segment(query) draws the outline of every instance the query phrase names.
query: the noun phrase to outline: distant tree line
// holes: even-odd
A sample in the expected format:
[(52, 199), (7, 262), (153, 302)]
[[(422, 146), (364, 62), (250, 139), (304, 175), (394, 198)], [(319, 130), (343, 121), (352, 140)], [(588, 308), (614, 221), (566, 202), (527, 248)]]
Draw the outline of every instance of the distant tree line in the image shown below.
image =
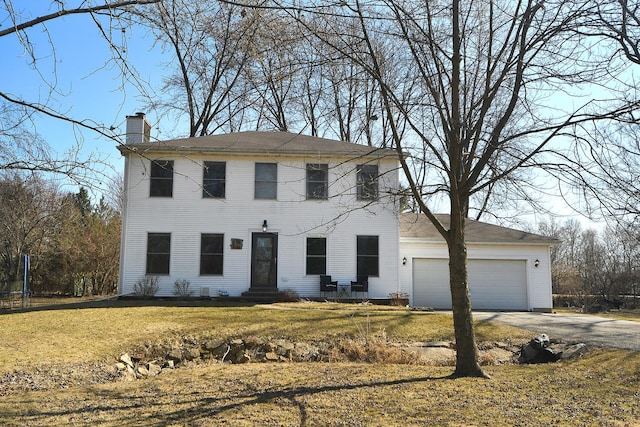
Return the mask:
[(551, 251), (553, 293), (562, 297), (557, 298), (561, 305), (584, 305), (601, 298), (624, 300), (627, 307), (637, 306), (640, 292), (640, 234), (635, 227), (617, 224), (600, 230), (589, 228), (585, 230), (577, 220), (569, 220), (562, 224), (552, 222), (541, 226), (541, 233), (561, 240)]
[(53, 184), (36, 175), (25, 175), (18, 173), (5, 173), (0, 178), (0, 222), (2, 229), (0, 236), (0, 288), (7, 290), (17, 290), (22, 289), (24, 255), (29, 255), (31, 260), (29, 291), (38, 294), (93, 295), (115, 293), (117, 289), (121, 222), (119, 212), (102, 199), (96, 204), (92, 203), (86, 188), (80, 188), (78, 193), (63, 193)]

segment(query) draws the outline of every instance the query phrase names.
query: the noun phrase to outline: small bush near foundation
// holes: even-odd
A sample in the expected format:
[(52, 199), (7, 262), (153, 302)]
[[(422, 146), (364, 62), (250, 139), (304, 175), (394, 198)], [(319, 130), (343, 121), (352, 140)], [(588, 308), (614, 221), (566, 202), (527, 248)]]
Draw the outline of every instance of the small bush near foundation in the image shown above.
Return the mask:
[(390, 303), (393, 306), (404, 306), (408, 305), (409, 301), (409, 295), (408, 293), (398, 292), (391, 292), (393, 293), (389, 293)]
[(300, 298), (296, 291), (291, 289), (286, 289), (281, 292), (279, 299), (279, 302), (296, 302), (300, 301)]
[(183, 298), (187, 297), (191, 297), (193, 292), (190, 288), (190, 282), (184, 279), (180, 279), (175, 281), (174, 286), (174, 291), (173, 289), (174, 296)]
[(154, 276), (148, 276), (138, 280), (134, 285), (134, 291), (135, 295), (143, 297), (152, 297), (157, 293), (159, 289), (158, 278)]

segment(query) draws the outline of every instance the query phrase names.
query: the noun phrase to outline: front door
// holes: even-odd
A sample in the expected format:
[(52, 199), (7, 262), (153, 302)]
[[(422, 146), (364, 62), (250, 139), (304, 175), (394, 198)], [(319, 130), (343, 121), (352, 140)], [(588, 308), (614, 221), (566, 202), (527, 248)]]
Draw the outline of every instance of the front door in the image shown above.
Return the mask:
[(251, 265), (251, 288), (277, 288), (277, 233), (252, 233), (252, 240)]

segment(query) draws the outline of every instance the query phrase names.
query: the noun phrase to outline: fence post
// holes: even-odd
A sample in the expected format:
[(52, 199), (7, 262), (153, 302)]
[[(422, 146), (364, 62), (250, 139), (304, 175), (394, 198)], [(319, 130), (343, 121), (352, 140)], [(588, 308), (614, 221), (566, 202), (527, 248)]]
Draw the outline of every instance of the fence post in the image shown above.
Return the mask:
[(28, 278), (30, 266), (30, 259), (29, 255), (24, 255), (23, 259), (24, 269), (23, 287), (22, 298), (22, 306), (23, 310), (27, 305), (28, 285)]

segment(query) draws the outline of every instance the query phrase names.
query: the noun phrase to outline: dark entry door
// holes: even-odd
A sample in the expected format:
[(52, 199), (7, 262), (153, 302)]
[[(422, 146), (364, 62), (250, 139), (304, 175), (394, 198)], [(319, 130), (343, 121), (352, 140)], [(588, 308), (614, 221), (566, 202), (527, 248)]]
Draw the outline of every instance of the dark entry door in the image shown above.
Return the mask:
[(251, 273), (251, 288), (277, 288), (277, 234), (273, 233), (253, 233), (252, 238)]

